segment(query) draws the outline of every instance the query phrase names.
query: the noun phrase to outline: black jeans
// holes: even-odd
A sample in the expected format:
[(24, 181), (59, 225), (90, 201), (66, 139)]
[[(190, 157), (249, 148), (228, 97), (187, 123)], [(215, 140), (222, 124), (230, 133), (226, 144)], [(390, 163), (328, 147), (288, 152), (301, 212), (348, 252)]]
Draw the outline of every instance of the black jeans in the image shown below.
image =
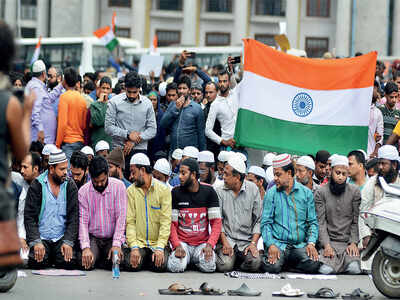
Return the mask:
[(153, 251), (149, 248), (139, 248), (139, 251), (141, 258), (139, 265), (135, 268), (134, 269), (130, 263), (130, 255), (132, 250), (128, 248), (123, 248), (124, 254), (124, 267), (123, 265), (124, 270), (129, 271), (139, 271), (143, 269), (152, 270), (150, 271), (158, 272), (162, 272), (166, 271), (169, 254), (170, 252), (168, 247), (165, 247), (164, 252), (164, 262), (162, 266), (160, 267), (155, 266), (155, 264), (152, 260)]
[[(97, 238), (90, 234), (90, 249), (92, 252), (94, 257), (92, 266), (88, 269), (92, 271), (96, 267), (103, 269), (111, 270), (112, 266), (112, 259), (108, 259), (108, 254), (112, 247), (113, 238)], [(78, 256), (78, 263), (79, 267), (85, 270), (82, 264), (82, 251), (79, 251)]]

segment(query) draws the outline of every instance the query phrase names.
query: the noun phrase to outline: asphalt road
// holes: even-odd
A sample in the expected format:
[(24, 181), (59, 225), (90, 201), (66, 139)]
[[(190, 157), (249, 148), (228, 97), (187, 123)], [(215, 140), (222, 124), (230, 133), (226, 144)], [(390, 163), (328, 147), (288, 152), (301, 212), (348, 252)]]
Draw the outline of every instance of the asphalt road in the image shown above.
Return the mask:
[[(228, 278), (221, 273), (207, 274), (191, 271), (180, 274), (164, 273), (160, 274), (144, 271), (137, 273), (122, 272), (119, 280), (112, 280), (111, 271), (99, 270), (88, 272), (86, 276), (78, 277), (52, 277), (33, 275), (30, 270), (24, 270), (28, 276), (24, 278), (19, 278), (13, 289), (7, 293), (0, 295), (0, 299), (12, 300), (16, 299), (33, 300), (56, 300), (105, 299), (109, 300), (124, 299), (173, 299), (177, 298), (182, 299), (203, 299), (210, 296), (164, 296), (158, 294), (158, 288), (167, 288), (171, 283), (179, 282), (188, 287), (197, 288), (204, 282), (208, 282), (210, 286), (222, 289), (237, 289), (244, 281), (250, 288), (262, 291), (262, 295), (257, 299), (280, 299), (271, 295), (273, 291), (277, 291), (288, 282), (295, 288), (299, 288), (306, 293), (315, 291), (322, 287), (330, 287), (342, 294), (349, 293), (358, 287), (374, 296), (374, 299), (387, 299), (378, 292), (369, 276), (365, 275), (356, 276), (344, 275), (338, 276), (337, 280), (273, 279), (244, 279)], [(246, 299), (245, 297), (235, 297), (223, 295), (218, 298), (233, 299), (237, 298)], [(299, 299), (304, 299), (308, 296), (304, 296)]]

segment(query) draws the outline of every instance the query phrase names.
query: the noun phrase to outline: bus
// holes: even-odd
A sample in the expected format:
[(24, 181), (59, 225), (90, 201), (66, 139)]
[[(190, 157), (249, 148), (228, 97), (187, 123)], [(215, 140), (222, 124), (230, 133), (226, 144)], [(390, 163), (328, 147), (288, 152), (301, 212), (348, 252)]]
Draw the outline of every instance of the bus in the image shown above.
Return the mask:
[[(70, 66), (78, 69), (80, 74), (97, 70), (105, 70), (109, 65), (108, 61), (110, 53), (97, 37), (66, 37), (64, 38), (42, 38), (41, 43), (40, 57), (45, 63), (47, 67), (53, 66), (60, 70)], [(38, 39), (24, 38), (26, 39), (17, 39), (16, 42), (18, 47), (17, 54), (16, 67), (23, 69), (30, 64)], [(114, 51), (116, 56), (126, 59), (126, 49), (136, 49), (140, 48), (140, 43), (136, 40), (124, 38), (118, 38), (119, 45)]]

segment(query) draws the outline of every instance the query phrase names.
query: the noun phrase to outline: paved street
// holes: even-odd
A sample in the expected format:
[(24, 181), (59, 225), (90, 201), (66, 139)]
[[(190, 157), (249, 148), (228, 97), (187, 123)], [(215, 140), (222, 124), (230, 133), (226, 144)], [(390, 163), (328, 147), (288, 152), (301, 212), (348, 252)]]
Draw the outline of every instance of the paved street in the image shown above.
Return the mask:
[[(367, 275), (357, 276), (339, 276), (337, 280), (307, 280), (299, 279), (291, 280), (265, 279), (247, 280), (228, 278), (221, 274), (205, 274), (190, 271), (183, 274), (176, 274), (166, 273), (160, 274), (143, 271), (139, 273), (132, 273), (122, 272), (120, 280), (112, 280), (110, 271), (99, 271), (88, 272), (86, 277), (51, 277), (32, 275), (30, 270), (25, 270), (28, 277), (18, 279), (16, 286), (8, 294), (0, 294), (0, 299), (14, 300), (18, 299), (31, 300), (53, 300), (108, 299), (175, 299), (170, 296), (162, 296), (158, 294), (158, 288), (166, 288), (172, 283), (178, 281), (189, 287), (198, 288), (200, 284), (206, 281), (212, 286), (225, 290), (238, 288), (245, 281), (249, 287), (263, 292), (259, 299), (271, 299), (271, 293), (278, 290), (285, 284), (289, 282), (294, 288), (300, 288), (305, 292), (311, 292), (325, 286), (330, 287), (342, 294), (350, 292), (358, 287), (375, 296), (374, 299), (386, 299), (375, 288), (371, 279)], [(203, 299), (208, 296), (189, 296), (193, 299)], [(221, 296), (220, 298), (235, 299), (228, 296)], [(179, 299), (185, 299), (190, 297), (186, 296)]]

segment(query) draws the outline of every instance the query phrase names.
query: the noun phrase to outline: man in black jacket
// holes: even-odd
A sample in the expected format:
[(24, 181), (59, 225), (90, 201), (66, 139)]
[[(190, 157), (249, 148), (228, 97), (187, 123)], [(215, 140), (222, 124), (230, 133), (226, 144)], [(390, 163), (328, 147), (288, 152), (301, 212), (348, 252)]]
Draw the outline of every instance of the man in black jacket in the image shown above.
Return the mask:
[(30, 268), (39, 269), (54, 266), (58, 268), (70, 269), (75, 267), (76, 263), (76, 257), (74, 249), (74, 245), (78, 234), (78, 219), (79, 215), (78, 206), (78, 191), (73, 179), (67, 178), (68, 161), (64, 152), (60, 151), (55, 153), (50, 153), (49, 164), (49, 169), (32, 182), (27, 194), (24, 217), (27, 242), (30, 248), (28, 264)]

